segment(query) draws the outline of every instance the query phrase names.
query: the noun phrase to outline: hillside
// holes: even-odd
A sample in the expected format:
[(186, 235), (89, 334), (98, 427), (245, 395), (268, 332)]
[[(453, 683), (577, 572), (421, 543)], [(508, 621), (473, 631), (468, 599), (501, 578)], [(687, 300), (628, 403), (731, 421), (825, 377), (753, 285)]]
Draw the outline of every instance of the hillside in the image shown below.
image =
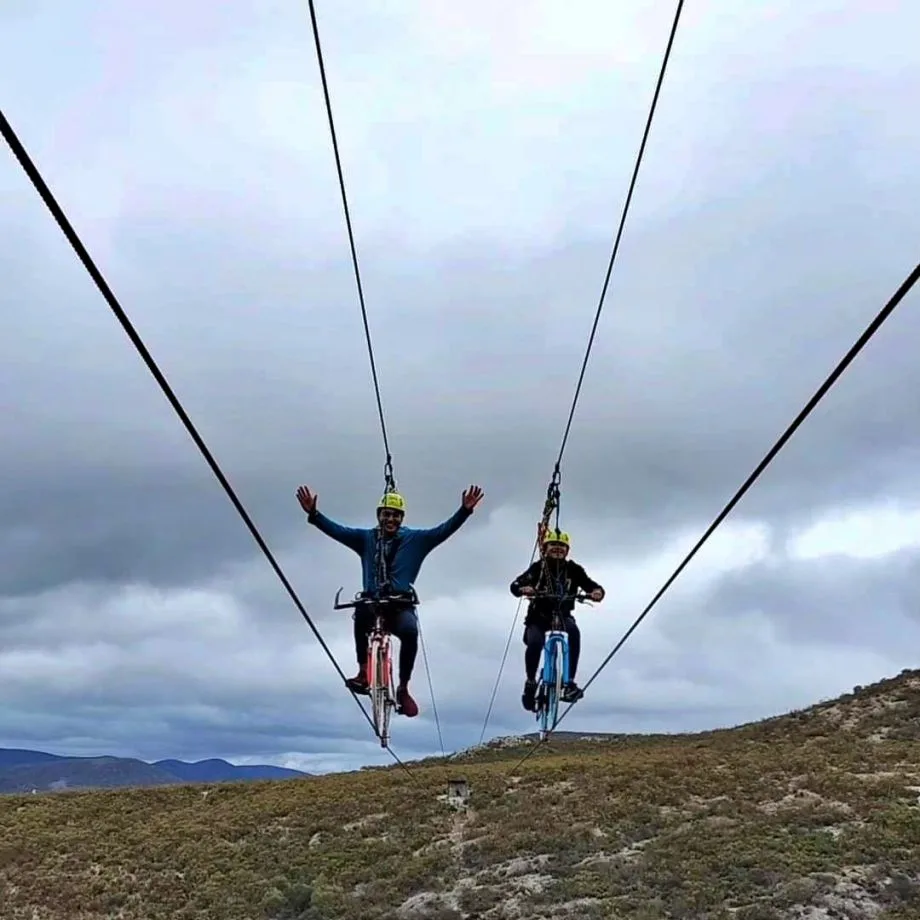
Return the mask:
[[(0, 894), (4, 920), (104, 920), (386, 920), (602, 920), (918, 920), (920, 905), (920, 672), (907, 673), (804, 711), (732, 729), (686, 736), (567, 738), (551, 741), (515, 770), (527, 742), (504, 740), (452, 759), (412, 765), (412, 779), (396, 767), (283, 782), (93, 792), (0, 798)], [(469, 808), (454, 810), (443, 800), (448, 778), (460, 774), (470, 782)]]
[(100, 757), (70, 757), (29, 750), (0, 748), (0, 793), (59, 791), (75, 789), (158, 786), (194, 782), (241, 782), (265, 779), (283, 779), (309, 776), (305, 772), (268, 765), (234, 765), (219, 759), (188, 762), (177, 760), (162, 760), (151, 763), (135, 759), (106, 756)]

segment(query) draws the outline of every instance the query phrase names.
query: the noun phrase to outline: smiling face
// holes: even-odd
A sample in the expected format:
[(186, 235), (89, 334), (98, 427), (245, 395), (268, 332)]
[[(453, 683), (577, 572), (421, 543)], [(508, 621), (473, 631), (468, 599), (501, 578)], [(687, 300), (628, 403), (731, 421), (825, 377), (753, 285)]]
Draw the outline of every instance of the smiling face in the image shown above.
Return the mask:
[(397, 532), (404, 518), (404, 513), (390, 508), (382, 508), (377, 510), (377, 519), (380, 526), (384, 533), (391, 536)]
[(546, 542), (544, 546), (545, 553), (548, 558), (558, 560), (562, 560), (567, 557), (569, 550), (569, 546), (561, 542)]
[(396, 534), (404, 518), (406, 507), (405, 499), (395, 491), (387, 491), (383, 496), (377, 506), (377, 520), (383, 534), (389, 536)]

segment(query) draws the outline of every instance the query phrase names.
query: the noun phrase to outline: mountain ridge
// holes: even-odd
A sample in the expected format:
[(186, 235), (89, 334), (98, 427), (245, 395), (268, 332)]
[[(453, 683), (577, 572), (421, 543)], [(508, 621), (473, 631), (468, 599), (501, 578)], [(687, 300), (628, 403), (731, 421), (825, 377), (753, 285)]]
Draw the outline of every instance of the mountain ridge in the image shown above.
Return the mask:
[(51, 792), (78, 789), (95, 789), (134, 786), (143, 788), (187, 783), (236, 782), (306, 778), (313, 775), (303, 771), (269, 765), (236, 765), (217, 758), (194, 761), (167, 759), (149, 762), (138, 759), (107, 755), (78, 757), (18, 748), (0, 748), (0, 794)]

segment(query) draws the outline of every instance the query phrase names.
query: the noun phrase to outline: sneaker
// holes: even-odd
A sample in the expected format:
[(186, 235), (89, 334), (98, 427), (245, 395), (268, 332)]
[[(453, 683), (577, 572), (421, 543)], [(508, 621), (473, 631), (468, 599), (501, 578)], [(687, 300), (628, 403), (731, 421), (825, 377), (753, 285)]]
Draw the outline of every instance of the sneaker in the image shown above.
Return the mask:
[(533, 712), (536, 710), (536, 701), (535, 703), (537, 685), (535, 681), (527, 680), (524, 686), (524, 690), (522, 694), (522, 703), (523, 707), (526, 711)]
[(584, 692), (580, 689), (574, 681), (571, 681), (564, 686), (561, 698), (563, 702), (570, 703), (576, 702), (584, 696)]
[(344, 680), (346, 687), (353, 692), (360, 695), (369, 695), (369, 683), (363, 667), (355, 677)]
[(409, 693), (405, 685), (401, 685), (397, 688), (396, 695), (397, 713), (410, 718), (416, 717), (419, 713), (419, 709), (417, 704)]

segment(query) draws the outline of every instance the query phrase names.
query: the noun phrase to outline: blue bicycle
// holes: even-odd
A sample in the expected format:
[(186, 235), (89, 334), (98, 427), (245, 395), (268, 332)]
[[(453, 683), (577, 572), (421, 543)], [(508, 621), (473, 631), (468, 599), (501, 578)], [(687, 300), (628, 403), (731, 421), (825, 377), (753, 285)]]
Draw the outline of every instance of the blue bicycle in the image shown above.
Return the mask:
[(590, 595), (578, 593), (564, 596), (542, 593), (530, 596), (534, 598), (557, 600), (557, 605), (544, 641), (542, 662), (535, 700), (535, 713), (540, 726), (540, 740), (544, 741), (550, 732), (555, 728), (562, 689), (569, 681), (569, 650), (568, 637), (560, 610), (562, 601), (570, 600), (580, 603), (590, 603)]

